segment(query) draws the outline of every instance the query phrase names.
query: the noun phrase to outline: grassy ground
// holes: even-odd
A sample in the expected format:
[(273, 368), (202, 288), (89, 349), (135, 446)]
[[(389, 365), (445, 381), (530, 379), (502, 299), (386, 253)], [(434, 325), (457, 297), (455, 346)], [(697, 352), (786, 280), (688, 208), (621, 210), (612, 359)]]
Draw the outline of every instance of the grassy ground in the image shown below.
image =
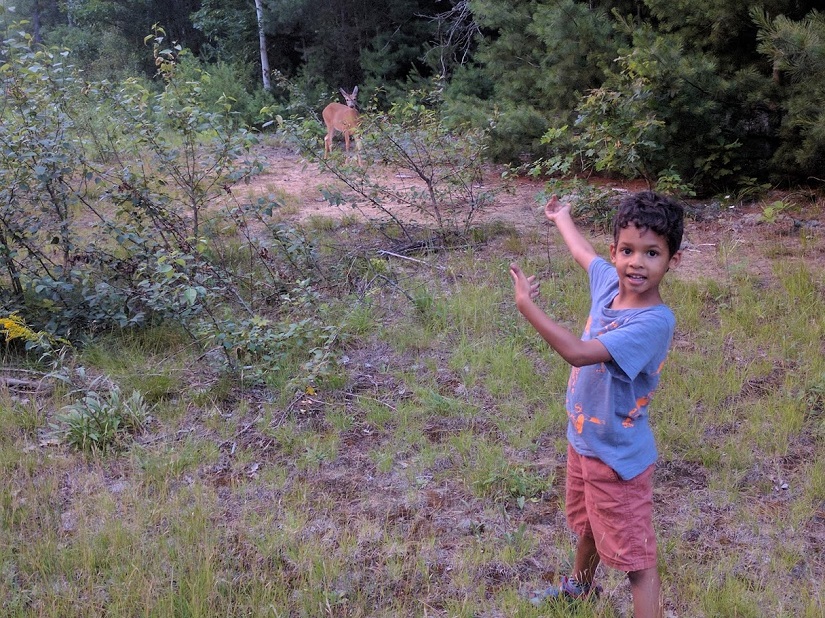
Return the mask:
[[(423, 257), (424, 263), (389, 259), (383, 266), (389, 284), (362, 289), (335, 308), (348, 333), (338, 371), (294, 400), (276, 390), (284, 376), (272, 376), (270, 389), (217, 375), (183, 336), (165, 329), (105, 339), (86, 350), (79, 362), (118, 381), (125, 393), (136, 387), (156, 404), (146, 428), (122, 452), (87, 456), (50, 439), (49, 425), (62, 402), (59, 388), (51, 397), (0, 392), (0, 600), (3, 616), (84, 616), (441, 616), (445, 617), (630, 616), (630, 590), (622, 573), (599, 570), (604, 596), (578, 607), (532, 607), (529, 592), (555, 581), (571, 566), (573, 541), (563, 515), (565, 416), (562, 406), (569, 367), (545, 347), (514, 309), (507, 265), (513, 259), (541, 277), (545, 309), (578, 332), (588, 303), (585, 277), (554, 242), (549, 252), (543, 235), (505, 232), (479, 248)], [(825, 612), (825, 379), (823, 234), (806, 232), (773, 236), (747, 256), (738, 252), (720, 226), (711, 275), (670, 273), (664, 293), (678, 317), (678, 334), (651, 412), (661, 453), (656, 479), (656, 520), (667, 614), (682, 617), (819, 617)], [(332, 238), (346, 230), (327, 223), (316, 231)], [(770, 268), (753, 269), (755, 258)]]

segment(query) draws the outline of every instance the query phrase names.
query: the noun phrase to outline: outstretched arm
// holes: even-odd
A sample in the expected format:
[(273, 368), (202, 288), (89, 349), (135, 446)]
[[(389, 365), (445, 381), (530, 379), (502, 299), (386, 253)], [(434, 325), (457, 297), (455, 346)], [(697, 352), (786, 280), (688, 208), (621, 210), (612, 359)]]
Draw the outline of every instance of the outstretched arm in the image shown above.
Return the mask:
[(545, 215), (559, 230), (574, 260), (587, 271), (592, 261), (597, 255), (594, 249), (577, 228), (572, 218), (571, 209), (569, 202), (561, 202), (556, 195), (553, 195), (545, 206)]
[(516, 307), (549, 345), (566, 361), (572, 365), (577, 367), (611, 361), (611, 356), (603, 344), (596, 339), (584, 341), (550, 318), (535, 304), (534, 300), (538, 295), (538, 284), (535, 280), (535, 276), (527, 277), (516, 264), (511, 264), (510, 273), (514, 283)]

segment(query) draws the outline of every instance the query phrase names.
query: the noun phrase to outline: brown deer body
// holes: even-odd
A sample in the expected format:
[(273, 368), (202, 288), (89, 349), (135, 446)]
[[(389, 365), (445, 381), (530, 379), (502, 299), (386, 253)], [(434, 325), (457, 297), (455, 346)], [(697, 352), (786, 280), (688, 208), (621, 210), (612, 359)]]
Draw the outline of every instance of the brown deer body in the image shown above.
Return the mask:
[(342, 89), (340, 91), (346, 101), (346, 105), (337, 102), (331, 103), (324, 108), (322, 116), (327, 129), (327, 133), (324, 139), (325, 159), (332, 150), (333, 137), (336, 130), (343, 134), (345, 145), (345, 152), (349, 151), (350, 140), (351, 136), (355, 142), (359, 165), (361, 161), (360, 154), (360, 144), (357, 137), (352, 134), (359, 124), (359, 114), (356, 107), (356, 98), (359, 90), (356, 85), (351, 94)]

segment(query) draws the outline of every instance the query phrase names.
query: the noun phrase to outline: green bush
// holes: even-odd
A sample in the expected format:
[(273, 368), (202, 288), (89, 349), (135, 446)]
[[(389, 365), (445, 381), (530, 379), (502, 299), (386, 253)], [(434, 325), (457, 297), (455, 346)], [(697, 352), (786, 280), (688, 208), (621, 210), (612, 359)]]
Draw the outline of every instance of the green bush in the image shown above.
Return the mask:
[(188, 81), (197, 81), (200, 85), (199, 99), (205, 111), (216, 113), (228, 112), (226, 117), (234, 127), (261, 125), (265, 119), (261, 116), (261, 109), (274, 104), (274, 97), (263, 89), (257, 67), (235, 63), (218, 62), (213, 64), (206, 65), (191, 57), (181, 68), (177, 79)]
[[(159, 27), (146, 39), (158, 66), (159, 90), (135, 78), (116, 84), (81, 79), (60, 50), (38, 47), (28, 35), (12, 34), (6, 42), (0, 85), (8, 94), (0, 110), (0, 306), (3, 315), (17, 313), (30, 327), (78, 342), (98, 332), (173, 322), (207, 343), (227, 341), (224, 369), (253, 366), (247, 373), (259, 375), (275, 366), (288, 349), (290, 362), (311, 377), (325, 372), (336, 336), (329, 336), (306, 297), (320, 277), (311, 242), (272, 220), (278, 204), (266, 198), (242, 204), (230, 189), (263, 168), (250, 149), (257, 142), (236, 108), (239, 99), (249, 110), (260, 106), (254, 95), (244, 96), (242, 73), (228, 65), (219, 65), (209, 74), (181, 47), (167, 48), (164, 32)], [(77, 429), (70, 434), (76, 443), (109, 443), (122, 424), (108, 413), (114, 403), (90, 396), (81, 407), (71, 409), (64, 420)], [(289, 292), (298, 280), (304, 288), (298, 304)], [(268, 324), (258, 341), (254, 324), (260, 318)], [(239, 364), (231, 352), (246, 348), (246, 358)]]
[(129, 436), (143, 429), (149, 417), (150, 408), (139, 391), (133, 391), (130, 396), (123, 398), (118, 387), (114, 386), (105, 396), (95, 391), (89, 391), (78, 401), (65, 407), (62, 413), (57, 416), (57, 423), (51, 426), (65, 443), (78, 450), (89, 452), (100, 452), (123, 447)]

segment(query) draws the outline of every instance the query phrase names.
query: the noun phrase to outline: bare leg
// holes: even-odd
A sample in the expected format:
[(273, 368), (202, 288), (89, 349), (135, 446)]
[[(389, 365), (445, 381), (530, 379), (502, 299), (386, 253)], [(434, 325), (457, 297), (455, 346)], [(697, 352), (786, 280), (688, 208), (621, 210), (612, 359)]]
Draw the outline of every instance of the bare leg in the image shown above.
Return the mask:
[(600, 561), (596, 548), (595, 540), (591, 537), (585, 536), (581, 536), (578, 540), (577, 544), (572, 577), (578, 582), (582, 584), (592, 584), (596, 569)]
[(628, 573), (632, 593), (635, 618), (662, 618), (663, 612), (661, 593), (661, 584), (657, 566), (646, 569)]

